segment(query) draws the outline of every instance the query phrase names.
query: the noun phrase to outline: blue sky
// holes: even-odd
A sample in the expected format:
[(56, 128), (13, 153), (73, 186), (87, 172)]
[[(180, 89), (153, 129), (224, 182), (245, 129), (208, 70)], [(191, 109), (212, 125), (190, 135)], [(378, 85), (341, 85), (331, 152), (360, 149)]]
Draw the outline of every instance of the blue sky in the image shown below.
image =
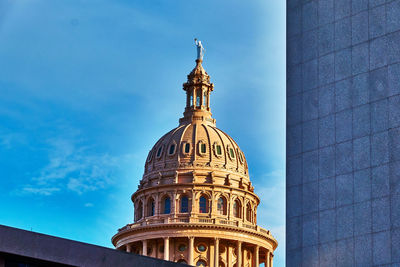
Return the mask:
[(193, 1), (61, 0), (2, 0), (0, 5), (0, 224), (7, 225), (72, 239), (112, 247), (110, 239), (118, 228), (133, 220), (133, 209), (129, 197), (136, 189), (142, 175), (147, 152), (164, 133), (177, 126), (185, 105), (185, 97), (182, 84), (195, 64), (194, 36), (203, 41), (206, 51), (203, 65), (216, 86), (211, 98), (211, 108), (218, 127), (231, 135), (244, 151), (249, 164), (251, 179), (262, 202), (258, 210), (258, 224), (271, 230), (280, 243), (275, 255), (275, 266), (284, 266), (285, 176), (285, 1), (267, 0), (237, 1)]

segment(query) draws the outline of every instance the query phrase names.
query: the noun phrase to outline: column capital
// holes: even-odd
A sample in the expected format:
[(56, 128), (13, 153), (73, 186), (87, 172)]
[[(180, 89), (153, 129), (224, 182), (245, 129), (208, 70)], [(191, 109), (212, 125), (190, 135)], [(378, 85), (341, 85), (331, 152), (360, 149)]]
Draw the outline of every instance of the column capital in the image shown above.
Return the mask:
[(190, 240), (196, 238), (193, 236), (188, 236), (187, 238)]
[(164, 237), (164, 240), (167, 240), (171, 237)]

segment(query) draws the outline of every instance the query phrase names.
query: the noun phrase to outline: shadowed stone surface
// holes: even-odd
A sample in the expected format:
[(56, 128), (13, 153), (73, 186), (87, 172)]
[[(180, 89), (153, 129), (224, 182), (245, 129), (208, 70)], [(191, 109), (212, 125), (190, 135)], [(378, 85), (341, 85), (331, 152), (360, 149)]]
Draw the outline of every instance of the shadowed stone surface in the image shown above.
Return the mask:
[(287, 266), (305, 267), (312, 266), (400, 266), (400, 72), (400, 0), (287, 0), (287, 50), (287, 92), (288, 98), (287, 169)]
[(59, 263), (65, 266), (102, 266), (106, 267), (113, 266), (152, 266), (156, 267), (183, 266), (179, 264), (124, 252), (113, 249), (56, 237), (14, 228), (0, 225), (0, 258), (2, 258), (1, 254), (15, 257), (16, 256), (29, 258), (44, 261), (51, 264), (47, 266), (54, 266)]

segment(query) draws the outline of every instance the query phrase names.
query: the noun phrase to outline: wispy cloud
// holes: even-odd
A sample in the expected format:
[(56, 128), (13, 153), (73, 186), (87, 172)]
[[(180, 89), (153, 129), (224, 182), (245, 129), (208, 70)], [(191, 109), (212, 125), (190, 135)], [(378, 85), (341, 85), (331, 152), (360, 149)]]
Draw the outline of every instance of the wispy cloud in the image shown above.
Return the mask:
[(57, 138), (48, 140), (47, 143), (49, 146), (49, 163), (38, 171), (38, 175), (32, 178), (29, 184), (23, 186), (18, 193), (27, 194), (35, 194), (47, 196), (66, 190), (80, 194), (105, 188), (113, 183), (116, 176), (122, 165), (132, 155), (112, 156), (108, 154), (94, 152), (88, 147), (82, 146), (74, 139)]

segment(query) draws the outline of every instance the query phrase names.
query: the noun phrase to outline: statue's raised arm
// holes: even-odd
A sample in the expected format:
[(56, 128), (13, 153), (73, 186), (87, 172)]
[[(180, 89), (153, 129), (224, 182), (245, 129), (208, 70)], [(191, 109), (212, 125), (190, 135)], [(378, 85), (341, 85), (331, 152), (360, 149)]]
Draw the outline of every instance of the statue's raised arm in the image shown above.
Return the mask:
[(197, 60), (203, 60), (204, 52), (205, 50), (200, 40), (197, 40), (197, 38), (194, 39), (195, 43), (195, 44), (197, 48)]

